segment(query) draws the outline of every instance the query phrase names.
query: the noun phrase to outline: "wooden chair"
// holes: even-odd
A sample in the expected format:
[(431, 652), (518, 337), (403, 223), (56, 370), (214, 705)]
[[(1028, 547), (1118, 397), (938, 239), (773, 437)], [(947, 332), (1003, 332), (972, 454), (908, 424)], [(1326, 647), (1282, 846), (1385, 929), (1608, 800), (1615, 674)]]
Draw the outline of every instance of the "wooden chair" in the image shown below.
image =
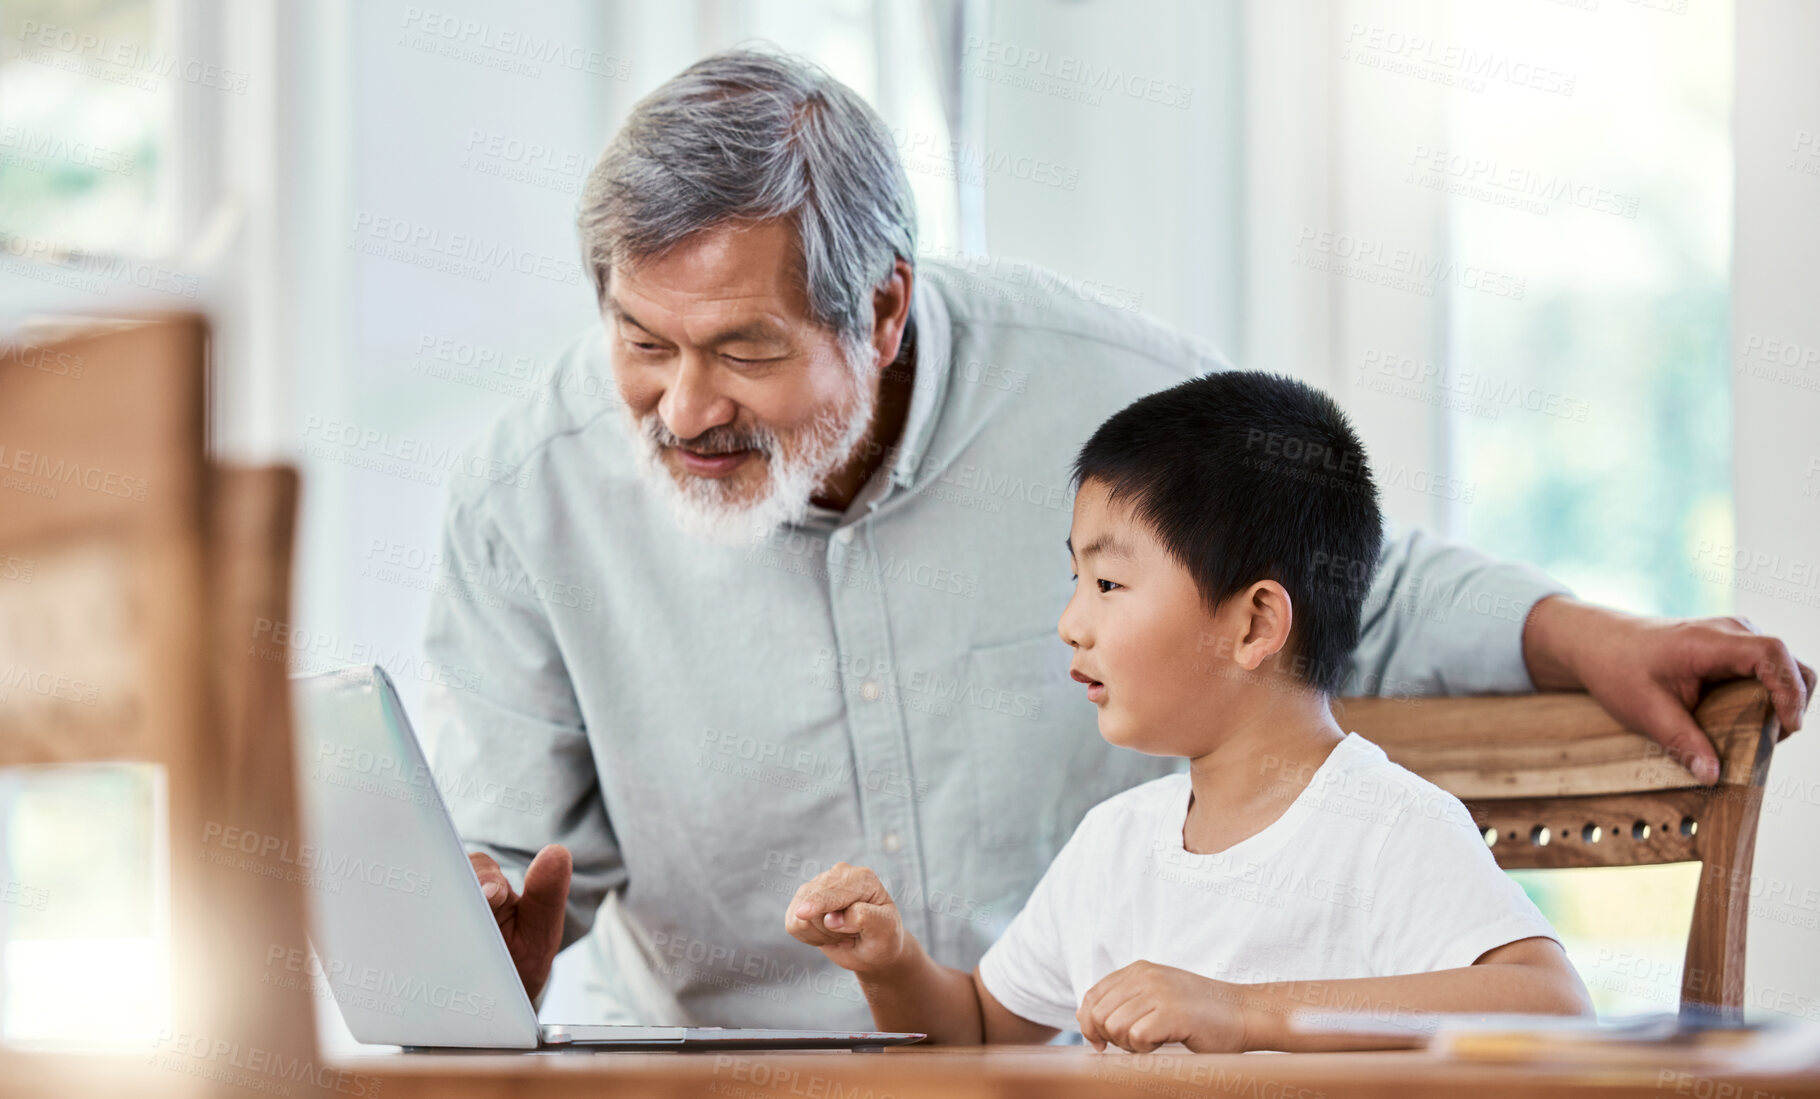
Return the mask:
[(285, 663), (255, 645), (258, 625), (287, 619), (297, 477), (288, 469), (230, 469), (213, 466), (205, 458), (207, 331), (201, 319), (187, 316), (95, 327), (33, 348), (0, 348), (0, 562), (26, 563), (1, 573), (0, 661), (84, 685), (79, 691), (0, 690), (0, 766), (138, 761), (162, 765), (167, 813), (155, 826), (168, 837), (168, 909), (171, 987), (170, 1026), (154, 1051), (112, 1057), (0, 1049), (0, 1073), (12, 1094), (224, 1095), (241, 1093), (246, 1079), (305, 1095), (322, 1090), (309, 985), (280, 991), (267, 983), (275, 951), (307, 950), (301, 887), (280, 860), (210, 859), (223, 845), (206, 839), (224, 825), (298, 844)]
[(1765, 687), (1752, 679), (1718, 685), (1707, 692), (1694, 714), (1717, 748), (1723, 774), (1715, 787), (1702, 787), (1653, 740), (1624, 728), (1588, 695), (1575, 693), (1417, 700), (1346, 698), (1335, 704), (1341, 725), (1379, 744), (1390, 758), (1461, 798), (1481, 828), (1500, 866), (1508, 870), (1641, 865), (1694, 861), (1702, 864), (1682, 976), (1680, 1002), (1737, 1017), (1743, 1006), (1749, 883), (1764, 782), (1780, 727)]

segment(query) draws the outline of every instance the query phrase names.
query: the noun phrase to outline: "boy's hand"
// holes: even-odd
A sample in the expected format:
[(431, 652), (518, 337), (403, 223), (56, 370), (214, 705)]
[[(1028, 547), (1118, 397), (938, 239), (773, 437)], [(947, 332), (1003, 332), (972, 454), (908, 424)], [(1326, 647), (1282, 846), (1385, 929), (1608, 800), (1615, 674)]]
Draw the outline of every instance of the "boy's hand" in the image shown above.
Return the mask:
[(1147, 1053), (1172, 1042), (1181, 1042), (1194, 1052), (1242, 1052), (1245, 1048), (1245, 1029), (1239, 986), (1206, 978), (1184, 970), (1140, 960), (1105, 976), (1086, 993), (1076, 1015), (1083, 1038), (1102, 1052), (1108, 1043), (1136, 1053)]
[(842, 967), (860, 974), (882, 971), (898, 961), (904, 952), (905, 936), (899, 911), (872, 870), (840, 862), (802, 885), (790, 903), (785, 920), (786, 931), (796, 939), (820, 947), (829, 958)]

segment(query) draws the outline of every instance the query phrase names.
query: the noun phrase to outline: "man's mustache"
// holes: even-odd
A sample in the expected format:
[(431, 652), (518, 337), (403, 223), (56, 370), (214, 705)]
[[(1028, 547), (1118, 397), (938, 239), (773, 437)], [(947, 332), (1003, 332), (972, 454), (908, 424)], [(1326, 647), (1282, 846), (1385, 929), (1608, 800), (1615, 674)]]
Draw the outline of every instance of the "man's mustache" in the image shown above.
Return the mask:
[(774, 448), (774, 436), (769, 432), (737, 429), (727, 425), (717, 426), (689, 439), (682, 439), (664, 425), (660, 417), (653, 414), (645, 425), (645, 437), (655, 447), (673, 447), (684, 448), (699, 454), (710, 455), (730, 453), (743, 450), (756, 450), (768, 456)]

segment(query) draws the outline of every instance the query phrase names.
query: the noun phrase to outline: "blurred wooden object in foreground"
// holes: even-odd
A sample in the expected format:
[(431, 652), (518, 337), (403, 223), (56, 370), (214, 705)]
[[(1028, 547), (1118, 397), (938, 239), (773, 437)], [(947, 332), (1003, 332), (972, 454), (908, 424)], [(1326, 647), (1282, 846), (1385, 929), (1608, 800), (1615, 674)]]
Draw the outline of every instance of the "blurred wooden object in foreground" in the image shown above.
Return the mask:
[[(238, 1094), (263, 1081), (302, 1095), (334, 1081), (317, 1070), (310, 983), (271, 959), (307, 958), (287, 695), (287, 653), (270, 645), (272, 624), (287, 621), (297, 478), (291, 469), (214, 466), (206, 458), (208, 329), (197, 316), (177, 316), (73, 327), (50, 342), (0, 347), (0, 722), (0, 764), (11, 766), (130, 761), (157, 764), (166, 793), (164, 818), (146, 825), (168, 841), (168, 899), (170, 1014), (151, 1053), (136, 1056), (146, 1091), (161, 1094)], [(55, 1095), (66, 1072), (79, 1079), (88, 1058), (76, 1053), (0, 1049), (0, 1078)], [(51, 896), (51, 904), (80, 905), (81, 897)], [(99, 986), (85, 993), (105, 1001), (111, 990)]]

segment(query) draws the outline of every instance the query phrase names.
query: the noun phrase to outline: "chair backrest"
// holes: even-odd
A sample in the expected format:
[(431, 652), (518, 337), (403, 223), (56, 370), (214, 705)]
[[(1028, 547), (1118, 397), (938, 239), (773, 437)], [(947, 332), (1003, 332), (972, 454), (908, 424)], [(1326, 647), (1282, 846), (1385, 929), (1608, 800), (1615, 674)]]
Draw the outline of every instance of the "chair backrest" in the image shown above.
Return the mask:
[(1624, 866), (1696, 861), (1702, 865), (1683, 969), (1681, 1003), (1736, 1016), (1742, 1010), (1749, 881), (1763, 787), (1779, 728), (1766, 688), (1752, 679), (1711, 687), (1697, 706), (1695, 719), (1713, 740), (1722, 764), (1720, 782), (1703, 788), (1657, 742), (1626, 729), (1587, 694), (1571, 693), (1408, 700), (1345, 697), (1334, 707), (1341, 725), (1379, 744), (1390, 758), (1461, 798), (1481, 828), (1498, 863), (1506, 869)]
[(143, 1077), (157, 1094), (226, 1094), (252, 1057), (261, 1065), (314, 1065), (313, 999), (308, 986), (280, 995), (270, 985), (272, 957), (308, 957), (298, 876), (264, 850), (250, 855), (220, 841), (229, 828), (297, 845), (286, 669), (252, 645), (257, 621), (284, 621), (288, 608), (296, 476), (287, 469), (234, 470), (212, 467), (205, 458), (207, 329), (200, 318), (183, 316), (92, 326), (47, 344), (0, 348), (0, 563), (0, 646), (0, 668), (27, 668), (25, 683), (80, 684), (78, 689), (0, 691), (0, 766), (135, 761), (162, 767), (166, 819), (153, 825), (169, 837), (168, 882), (154, 893), (169, 900), (171, 1025), (149, 1060), (142, 1050), (129, 1060), (0, 1050), (0, 1078), (42, 1082), (55, 1093), (120, 1091)]

